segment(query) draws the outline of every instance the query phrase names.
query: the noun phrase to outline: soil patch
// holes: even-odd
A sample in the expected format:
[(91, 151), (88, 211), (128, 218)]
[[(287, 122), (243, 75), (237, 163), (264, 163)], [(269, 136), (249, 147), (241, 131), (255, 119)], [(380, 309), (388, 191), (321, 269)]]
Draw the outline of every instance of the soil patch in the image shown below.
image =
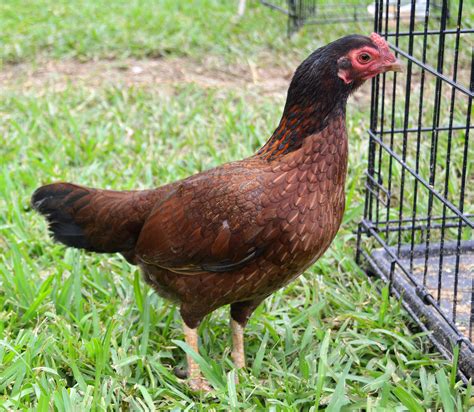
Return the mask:
[[(26, 63), (5, 66), (0, 72), (0, 87), (5, 90), (44, 92), (61, 91), (73, 85), (79, 85), (83, 87), (98, 88), (111, 85), (124, 86), (154, 87), (161, 92), (173, 92), (175, 88), (181, 84), (192, 83), (204, 88), (216, 88), (255, 91), (259, 94), (280, 96), (285, 95), (294, 70), (298, 63), (287, 63), (286, 67), (266, 63), (258, 64), (248, 61), (241, 64), (227, 64), (216, 58), (209, 58), (201, 63), (188, 58), (130, 59), (120, 60), (104, 60), (81, 62), (73, 59), (41, 61), (33, 65)], [(356, 101), (369, 101), (369, 86), (358, 91), (355, 96)]]
[(203, 62), (197, 62), (187, 58), (163, 58), (165, 59), (142, 60), (130, 59), (109, 61), (105, 60), (82, 62), (75, 60), (56, 60), (40, 62), (34, 65), (22, 64), (5, 66), (4, 70), (0, 71), (0, 86), (5, 88), (24, 89), (37, 89), (46, 88), (60, 91), (75, 83), (88, 87), (96, 88), (112, 84), (131, 86), (176, 85), (186, 83), (194, 83), (201, 87), (224, 88), (240, 89), (246, 87), (258, 87), (259, 91), (271, 94), (286, 91), (292, 74), (292, 70), (279, 67), (258, 67), (251, 63), (239, 65), (227, 65), (216, 60), (210, 60)]

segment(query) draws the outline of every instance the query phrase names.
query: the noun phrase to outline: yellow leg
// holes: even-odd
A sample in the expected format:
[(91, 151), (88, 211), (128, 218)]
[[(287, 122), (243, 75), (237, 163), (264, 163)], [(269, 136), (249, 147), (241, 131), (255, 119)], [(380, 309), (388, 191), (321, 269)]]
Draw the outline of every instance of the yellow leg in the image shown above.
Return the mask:
[(240, 369), (245, 367), (245, 360), (244, 341), (244, 337), (243, 333), (245, 328), (235, 320), (231, 319), (231, 325), (233, 346), (231, 355), (234, 363), (236, 367)]
[[(202, 377), (201, 372), (199, 366), (191, 356), (186, 355), (187, 361), (188, 373), (187, 373), (189, 381), (188, 381), (190, 388), (196, 391), (203, 391), (208, 392), (212, 390), (210, 386), (206, 380)], [(194, 352), (199, 353), (197, 328), (193, 329), (188, 327), (184, 322), (183, 326), (185, 337), (185, 341), (187, 344)]]

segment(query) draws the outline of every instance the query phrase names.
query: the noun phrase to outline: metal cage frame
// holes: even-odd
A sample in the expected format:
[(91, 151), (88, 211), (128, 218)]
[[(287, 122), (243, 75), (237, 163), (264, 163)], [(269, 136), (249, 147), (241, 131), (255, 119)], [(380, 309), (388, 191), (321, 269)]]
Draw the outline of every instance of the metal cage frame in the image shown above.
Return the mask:
[(303, 25), (310, 24), (350, 23), (360, 21), (372, 21), (374, 18), (367, 13), (367, 5), (362, 3), (358, 4), (342, 3), (334, 2), (334, 4), (322, 4), (317, 0), (260, 0), (261, 3), (288, 16), (288, 23), (287, 34), (290, 36), (298, 31)]
[(400, 19), (400, 0), (395, 5), (385, 0), (377, 0), (374, 31), (387, 38), (391, 48), (406, 64), (405, 73), (384, 74), (372, 80), (371, 112), (370, 119), (368, 165), (366, 172), (364, 216), (357, 231), (357, 262), (388, 284), (392, 293), (402, 299), (402, 304), (416, 322), (428, 335), (436, 349), (447, 358), (452, 359), (455, 346), (459, 347), (459, 375), (465, 382), (474, 377), (474, 242), (473, 238), (474, 218), (474, 177), (472, 145), (469, 150), (470, 135), (474, 127), (471, 120), (473, 110), (474, 76), (473, 27), (464, 27), (465, 21), (472, 21), (472, 11), (467, 8), (470, 18), (462, 19), (466, 10), (463, 0), (452, 1), (444, 0), (435, 19), (430, 10), (430, 1), (426, 0), (425, 10), (417, 10), (417, 0), (412, 0), (409, 19)]
[[(332, 0), (259, 0), (262, 4), (287, 15), (288, 17), (288, 24), (287, 33), (289, 37), (298, 31), (303, 25), (312, 24), (351, 23), (365, 21), (373, 21), (374, 17), (368, 11), (368, 1), (359, 0), (359, 2), (348, 3), (347, 0), (342, 3)], [(439, 12), (442, 8), (438, 0), (431, 0), (431, 7), (439, 16)], [(447, 18), (449, 18), (449, 9)]]

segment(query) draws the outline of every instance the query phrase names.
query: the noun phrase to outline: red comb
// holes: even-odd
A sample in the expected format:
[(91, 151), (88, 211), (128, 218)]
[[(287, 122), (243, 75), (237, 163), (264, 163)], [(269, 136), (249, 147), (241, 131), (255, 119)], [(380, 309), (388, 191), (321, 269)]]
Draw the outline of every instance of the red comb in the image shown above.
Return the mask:
[(377, 33), (376, 34), (375, 32), (370, 35), (370, 38), (375, 45), (382, 51), (389, 51), (389, 47), (387, 41), (381, 36)]

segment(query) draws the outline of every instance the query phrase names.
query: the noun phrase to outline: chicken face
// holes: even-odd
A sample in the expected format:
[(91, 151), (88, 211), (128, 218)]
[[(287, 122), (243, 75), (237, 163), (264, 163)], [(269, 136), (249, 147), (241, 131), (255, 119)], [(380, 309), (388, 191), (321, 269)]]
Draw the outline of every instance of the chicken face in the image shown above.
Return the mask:
[(338, 77), (343, 80), (345, 84), (350, 84), (354, 82), (358, 82), (365, 81), (381, 73), (389, 71), (402, 71), (401, 64), (390, 50), (388, 44), (385, 39), (376, 33), (372, 33), (370, 37), (372, 45), (367, 45), (350, 50), (346, 55), (338, 59)]

